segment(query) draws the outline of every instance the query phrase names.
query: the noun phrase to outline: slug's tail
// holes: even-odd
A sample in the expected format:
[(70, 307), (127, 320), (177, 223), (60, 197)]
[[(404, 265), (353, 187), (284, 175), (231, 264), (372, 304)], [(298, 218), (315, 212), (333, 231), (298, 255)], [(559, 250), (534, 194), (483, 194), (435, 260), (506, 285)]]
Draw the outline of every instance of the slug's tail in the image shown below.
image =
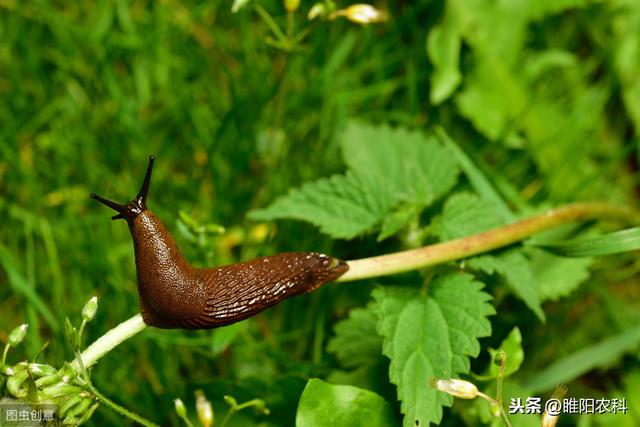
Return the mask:
[(147, 209), (146, 205), (147, 197), (150, 185), (151, 176), (155, 157), (152, 154), (149, 158), (149, 161), (144, 179), (140, 189), (135, 199), (125, 205), (117, 203), (99, 196), (95, 193), (91, 193), (90, 197), (118, 212), (118, 214), (113, 216), (112, 220), (120, 219), (133, 220), (142, 212)]

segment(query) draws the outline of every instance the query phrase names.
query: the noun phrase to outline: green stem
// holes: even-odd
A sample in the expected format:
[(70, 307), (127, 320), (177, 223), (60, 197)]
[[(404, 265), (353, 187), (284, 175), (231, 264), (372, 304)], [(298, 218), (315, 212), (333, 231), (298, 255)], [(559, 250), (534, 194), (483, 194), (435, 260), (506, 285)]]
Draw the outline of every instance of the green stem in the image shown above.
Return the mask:
[(87, 383), (87, 387), (96, 397), (101, 403), (110, 408), (121, 415), (137, 423), (146, 427), (161, 427), (137, 414), (132, 412), (121, 406), (112, 401), (96, 389), (91, 383)]
[(634, 223), (640, 223), (640, 213), (633, 209), (623, 206), (600, 202), (570, 204), (556, 209), (552, 209), (538, 215), (474, 235), (445, 242), (391, 254), (349, 261), (349, 270), (336, 281), (345, 282), (384, 276), (420, 269), (486, 252), (516, 243), (536, 233), (570, 222), (601, 218), (620, 219)]
[(271, 16), (261, 5), (254, 2), (255, 8), (258, 13), (280, 42), (287, 42), (287, 37), (275, 21)]
[[(83, 365), (87, 369), (97, 362), (100, 358), (124, 341), (145, 329), (146, 325), (143, 320), (141, 314), (138, 314), (123, 322), (102, 336), (81, 353), (81, 357)], [(81, 368), (78, 362), (75, 360), (70, 364), (75, 371), (80, 372)]]
[(6, 359), (10, 346), (7, 342), (3, 351), (2, 359), (0, 365), (0, 367), (4, 366), (6, 361)]
[[(635, 224), (640, 223), (640, 212), (628, 207), (600, 202), (570, 204), (517, 222), (474, 235), (450, 241), (427, 246), (417, 249), (363, 259), (348, 261), (349, 269), (337, 282), (347, 282), (395, 274), (423, 268), (467, 257), (499, 248), (518, 242), (536, 233), (570, 222), (601, 218), (617, 219)], [(87, 369), (94, 364), (104, 355), (121, 343), (145, 329), (146, 325), (139, 314), (122, 323), (102, 336), (83, 352), (81, 356), (84, 365)], [(72, 366), (78, 373), (80, 368), (77, 362), (73, 361)]]

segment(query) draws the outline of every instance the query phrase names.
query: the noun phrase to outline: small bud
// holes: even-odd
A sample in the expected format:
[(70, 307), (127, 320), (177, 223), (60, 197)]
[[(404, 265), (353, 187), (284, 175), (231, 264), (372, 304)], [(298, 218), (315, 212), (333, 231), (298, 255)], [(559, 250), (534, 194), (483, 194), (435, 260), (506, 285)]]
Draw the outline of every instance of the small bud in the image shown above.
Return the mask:
[(456, 379), (449, 379), (445, 380), (439, 379), (432, 379), (430, 383), (431, 386), (441, 391), (462, 399), (475, 399), (478, 395), (478, 388), (472, 383), (467, 381)]
[(211, 427), (214, 423), (214, 412), (211, 404), (201, 390), (197, 390), (195, 393), (196, 397), (196, 408), (199, 420), (203, 427)]
[(174, 400), (175, 410), (178, 416), (182, 418), (186, 418), (187, 416), (186, 408), (184, 404), (180, 398), (178, 398)]
[(255, 405), (256, 410), (264, 414), (265, 415), (270, 415), (270, 411), (268, 407), (266, 406), (266, 402), (260, 399), (257, 399)]
[(223, 397), (225, 402), (230, 406), (235, 408), (238, 405), (236, 399), (229, 395), (226, 395)]
[(362, 24), (378, 23), (388, 21), (388, 14), (384, 11), (375, 8), (374, 6), (366, 4), (355, 4), (343, 9), (339, 10), (333, 13), (331, 17), (334, 18), (338, 16), (342, 16), (355, 23)]
[(15, 347), (21, 343), (26, 335), (26, 333), (28, 328), (28, 324), (23, 324), (13, 329), (9, 335), (8, 343), (10, 347)]
[(327, 13), (327, 9), (324, 3), (315, 3), (311, 8), (308, 13), (307, 17), (309, 20), (313, 20), (318, 17), (322, 17), (326, 15)]
[(85, 305), (82, 310), (82, 316), (83, 320), (87, 321), (87, 322), (92, 320), (95, 316), (98, 306), (98, 301), (96, 296), (93, 296)]
[(286, 10), (286, 11), (291, 13), (296, 11), (298, 8), (300, 4), (300, 0), (284, 0), (284, 6)]

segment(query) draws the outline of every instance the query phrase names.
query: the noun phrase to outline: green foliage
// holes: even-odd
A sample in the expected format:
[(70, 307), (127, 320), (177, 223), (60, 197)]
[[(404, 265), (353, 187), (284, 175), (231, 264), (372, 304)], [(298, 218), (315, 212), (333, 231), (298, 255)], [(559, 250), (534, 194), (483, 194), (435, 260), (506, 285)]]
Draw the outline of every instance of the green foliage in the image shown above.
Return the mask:
[[(364, 28), (343, 20), (306, 20), (312, 1), (287, 14), (282, 1), (65, 2), (0, 1), (0, 312), (0, 348), (17, 325), (30, 324), (20, 346), (6, 346), (0, 373), (0, 395), (33, 396), (50, 386), (77, 350), (139, 311), (132, 246), (127, 227), (90, 201), (91, 190), (122, 202), (134, 196), (148, 154), (155, 153), (158, 160), (148, 204), (171, 231), (188, 260), (198, 266), (214, 266), (285, 251), (321, 251), (346, 259), (359, 259), (467, 237), (570, 201), (603, 200), (638, 206), (638, 139), (640, 128), (640, 3), (634, 0), (491, 1), (467, 0), (388, 2), (389, 22)], [(508, 354), (504, 397), (549, 394), (557, 382), (567, 381), (571, 394), (593, 397), (625, 396), (633, 406), (638, 402), (637, 326), (640, 322), (639, 267), (634, 254), (594, 257), (637, 247), (614, 233), (619, 224), (590, 223), (558, 229), (552, 235), (428, 270), (380, 279), (371, 299), (371, 283), (336, 284), (287, 301), (246, 322), (211, 331), (149, 330), (108, 353), (90, 373), (92, 382), (105, 395), (161, 425), (181, 426), (172, 401), (179, 396), (193, 409), (193, 391), (202, 388), (215, 407), (219, 424), (228, 410), (224, 395), (270, 408), (271, 415), (249, 409), (233, 416), (227, 425), (292, 426), (294, 418), (344, 416), (352, 425), (382, 423), (442, 420), (442, 425), (501, 425), (483, 400), (459, 404), (428, 386), (427, 371), (454, 377), (468, 373), (483, 391), (495, 395), (495, 366), (487, 359), (498, 349)], [(78, 412), (89, 425), (123, 425), (122, 416), (91, 403), (75, 378), (64, 414)], [(635, 406), (626, 417), (569, 417), (564, 421), (592, 425), (638, 425)], [(100, 308), (83, 335), (78, 324), (82, 307), (93, 294), (99, 296)], [(540, 425), (538, 416), (512, 416), (513, 425)], [(348, 5), (321, 2), (327, 13)], [(48, 371), (30, 379), (28, 365)], [(579, 249), (584, 258), (565, 258)]]
[[(278, 199), (267, 208), (250, 212), (249, 217), (256, 220), (269, 220), (286, 218), (304, 220), (320, 227), (322, 231), (333, 237), (349, 239), (368, 231), (387, 217), (392, 209), (402, 203), (419, 208), (427, 207), (448, 191), (455, 184), (458, 173), (446, 150), (433, 138), (426, 138), (419, 132), (411, 132), (401, 128), (393, 129), (387, 126), (374, 126), (358, 122), (349, 123), (340, 140), (344, 160), (349, 170), (346, 175), (333, 177), (306, 184), (298, 189), (291, 190), (289, 194)], [(414, 213), (407, 209), (398, 211), (385, 221), (380, 238), (388, 237), (402, 227)]]
[(556, 254), (569, 257), (583, 257), (608, 255), (632, 251), (640, 249), (640, 228), (636, 227), (593, 237), (581, 238), (566, 242), (560, 242), (542, 246)]
[(342, 366), (347, 367), (357, 367), (369, 362), (381, 353), (382, 349), (382, 338), (378, 335), (377, 330), (378, 317), (375, 312), (375, 306), (370, 305), (365, 308), (356, 308), (350, 311), (348, 318), (341, 321), (335, 325), (334, 330), (335, 335), (329, 342), (327, 346), (327, 351), (335, 354)]
[(316, 427), (335, 426), (339, 427), (362, 426), (390, 427), (396, 425), (390, 406), (382, 397), (370, 391), (351, 386), (329, 384), (319, 379), (310, 379), (307, 384), (300, 398), (296, 419), (295, 427)]
[(415, 289), (380, 288), (373, 293), (380, 319), (378, 326), (379, 333), (384, 337), (383, 352), (391, 361), (389, 372), (391, 381), (398, 386), (398, 397), (402, 403), (402, 411), (405, 415), (404, 426), (427, 425), (431, 422), (441, 422), (443, 405), (450, 406), (453, 399), (426, 386), (431, 378), (450, 378), (469, 371), (469, 356), (476, 357), (481, 349), (476, 339), (490, 335), (491, 329), (487, 316), (496, 313), (488, 302), (491, 296), (481, 291), (483, 285), (468, 275), (455, 273), (441, 276), (429, 283), (428, 294)]
[(369, 230), (375, 225), (380, 222), (398, 200), (399, 196), (391, 190), (387, 182), (377, 176), (352, 173), (348, 173), (343, 176), (335, 176), (305, 185), (299, 189), (291, 190), (288, 195), (275, 201), (272, 205), (265, 209), (253, 211), (249, 214), (250, 218), (256, 220), (269, 220), (279, 218), (289, 218), (305, 220), (321, 227), (321, 231), (337, 238), (352, 238)]

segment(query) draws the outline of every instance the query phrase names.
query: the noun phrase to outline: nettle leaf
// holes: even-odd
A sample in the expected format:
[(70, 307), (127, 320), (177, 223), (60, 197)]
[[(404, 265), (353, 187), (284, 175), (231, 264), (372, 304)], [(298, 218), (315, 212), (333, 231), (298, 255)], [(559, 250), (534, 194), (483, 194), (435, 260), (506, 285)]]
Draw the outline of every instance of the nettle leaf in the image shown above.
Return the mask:
[(506, 283), (516, 296), (523, 300), (528, 307), (532, 310), (541, 321), (545, 321), (545, 316), (541, 306), (541, 301), (539, 296), (530, 261), (524, 254), (521, 249), (511, 249), (500, 253), (499, 255), (483, 255), (469, 259), (467, 263), (468, 267), (477, 270), (481, 270), (489, 274), (498, 273), (503, 277)]
[[(465, 192), (453, 194), (445, 203), (442, 214), (434, 220), (431, 227), (434, 234), (444, 241), (472, 235), (498, 226), (502, 224), (495, 212), (486, 202), (474, 194)], [(520, 248), (501, 252), (499, 255), (483, 255), (469, 259), (466, 264), (473, 269), (484, 271), (489, 274), (498, 273), (505, 279), (506, 284), (543, 322), (545, 318), (529, 261)]]
[[(251, 211), (247, 216), (254, 220), (295, 219), (306, 221), (320, 227), (321, 231), (333, 237), (349, 239), (369, 231), (383, 221), (394, 208), (402, 203), (413, 208), (418, 215), (423, 208), (445, 194), (455, 185), (459, 171), (449, 153), (435, 137), (426, 138), (421, 132), (386, 126), (375, 126), (353, 121), (347, 128), (341, 142), (343, 154), (349, 170), (345, 175), (338, 175), (306, 184), (279, 198), (267, 208)], [(392, 223), (386, 223), (381, 239), (396, 232), (410, 220), (410, 213), (399, 211), (400, 213)]]
[(368, 175), (373, 174), (390, 183), (390, 190), (401, 194), (403, 202), (426, 207), (445, 194), (455, 185), (459, 171), (455, 162), (446, 148), (434, 136), (426, 137), (421, 131), (412, 131), (402, 128), (393, 128), (387, 125), (376, 126), (360, 122), (350, 122), (341, 138), (341, 145), (344, 160), (349, 169)]
[(537, 285), (537, 292), (541, 300), (557, 300), (568, 295), (590, 276), (589, 267), (592, 262), (592, 258), (567, 258), (555, 255), (540, 249), (534, 248), (529, 248), (527, 252), (530, 256), (534, 280)]
[(482, 291), (483, 284), (474, 280), (471, 275), (460, 273), (451, 273), (436, 278), (429, 285), (428, 295), (419, 289), (390, 287), (376, 289), (373, 294), (379, 316), (378, 331), (383, 337), (383, 352), (391, 361), (389, 371), (391, 382), (397, 385), (398, 398), (401, 404), (405, 427), (428, 426), (430, 422), (439, 422), (442, 417), (442, 405), (452, 406), (452, 396), (438, 392), (428, 385), (431, 378), (452, 378), (469, 371), (469, 356), (476, 357), (481, 349), (477, 339), (491, 334), (491, 326), (487, 317), (496, 313), (490, 302), (491, 296)]
[(448, 198), (444, 205), (442, 213), (431, 223), (431, 231), (443, 241), (450, 240), (475, 234), (502, 225), (502, 223), (496, 215), (495, 212), (486, 202), (476, 195), (468, 192), (461, 192), (455, 194)]
[(288, 194), (279, 198), (267, 208), (250, 211), (248, 217), (255, 220), (269, 220), (286, 218), (303, 220), (320, 227), (321, 231), (336, 238), (350, 239), (369, 230), (380, 221), (399, 200), (400, 195), (390, 190), (389, 183), (376, 175), (368, 175), (349, 172), (345, 175), (337, 175), (306, 184), (299, 188), (291, 190)]
[(397, 425), (390, 406), (386, 400), (374, 392), (347, 385), (335, 385), (327, 383), (319, 379), (310, 379), (307, 384), (301, 396), (296, 415), (296, 427), (350, 427), (355, 426), (378, 427), (391, 427)]
[(382, 340), (377, 331), (377, 326), (378, 318), (371, 304), (365, 308), (356, 308), (350, 311), (348, 318), (337, 323), (334, 328), (335, 335), (328, 343), (327, 350), (335, 355), (343, 367), (357, 367), (377, 359), (380, 355), (382, 348)]

